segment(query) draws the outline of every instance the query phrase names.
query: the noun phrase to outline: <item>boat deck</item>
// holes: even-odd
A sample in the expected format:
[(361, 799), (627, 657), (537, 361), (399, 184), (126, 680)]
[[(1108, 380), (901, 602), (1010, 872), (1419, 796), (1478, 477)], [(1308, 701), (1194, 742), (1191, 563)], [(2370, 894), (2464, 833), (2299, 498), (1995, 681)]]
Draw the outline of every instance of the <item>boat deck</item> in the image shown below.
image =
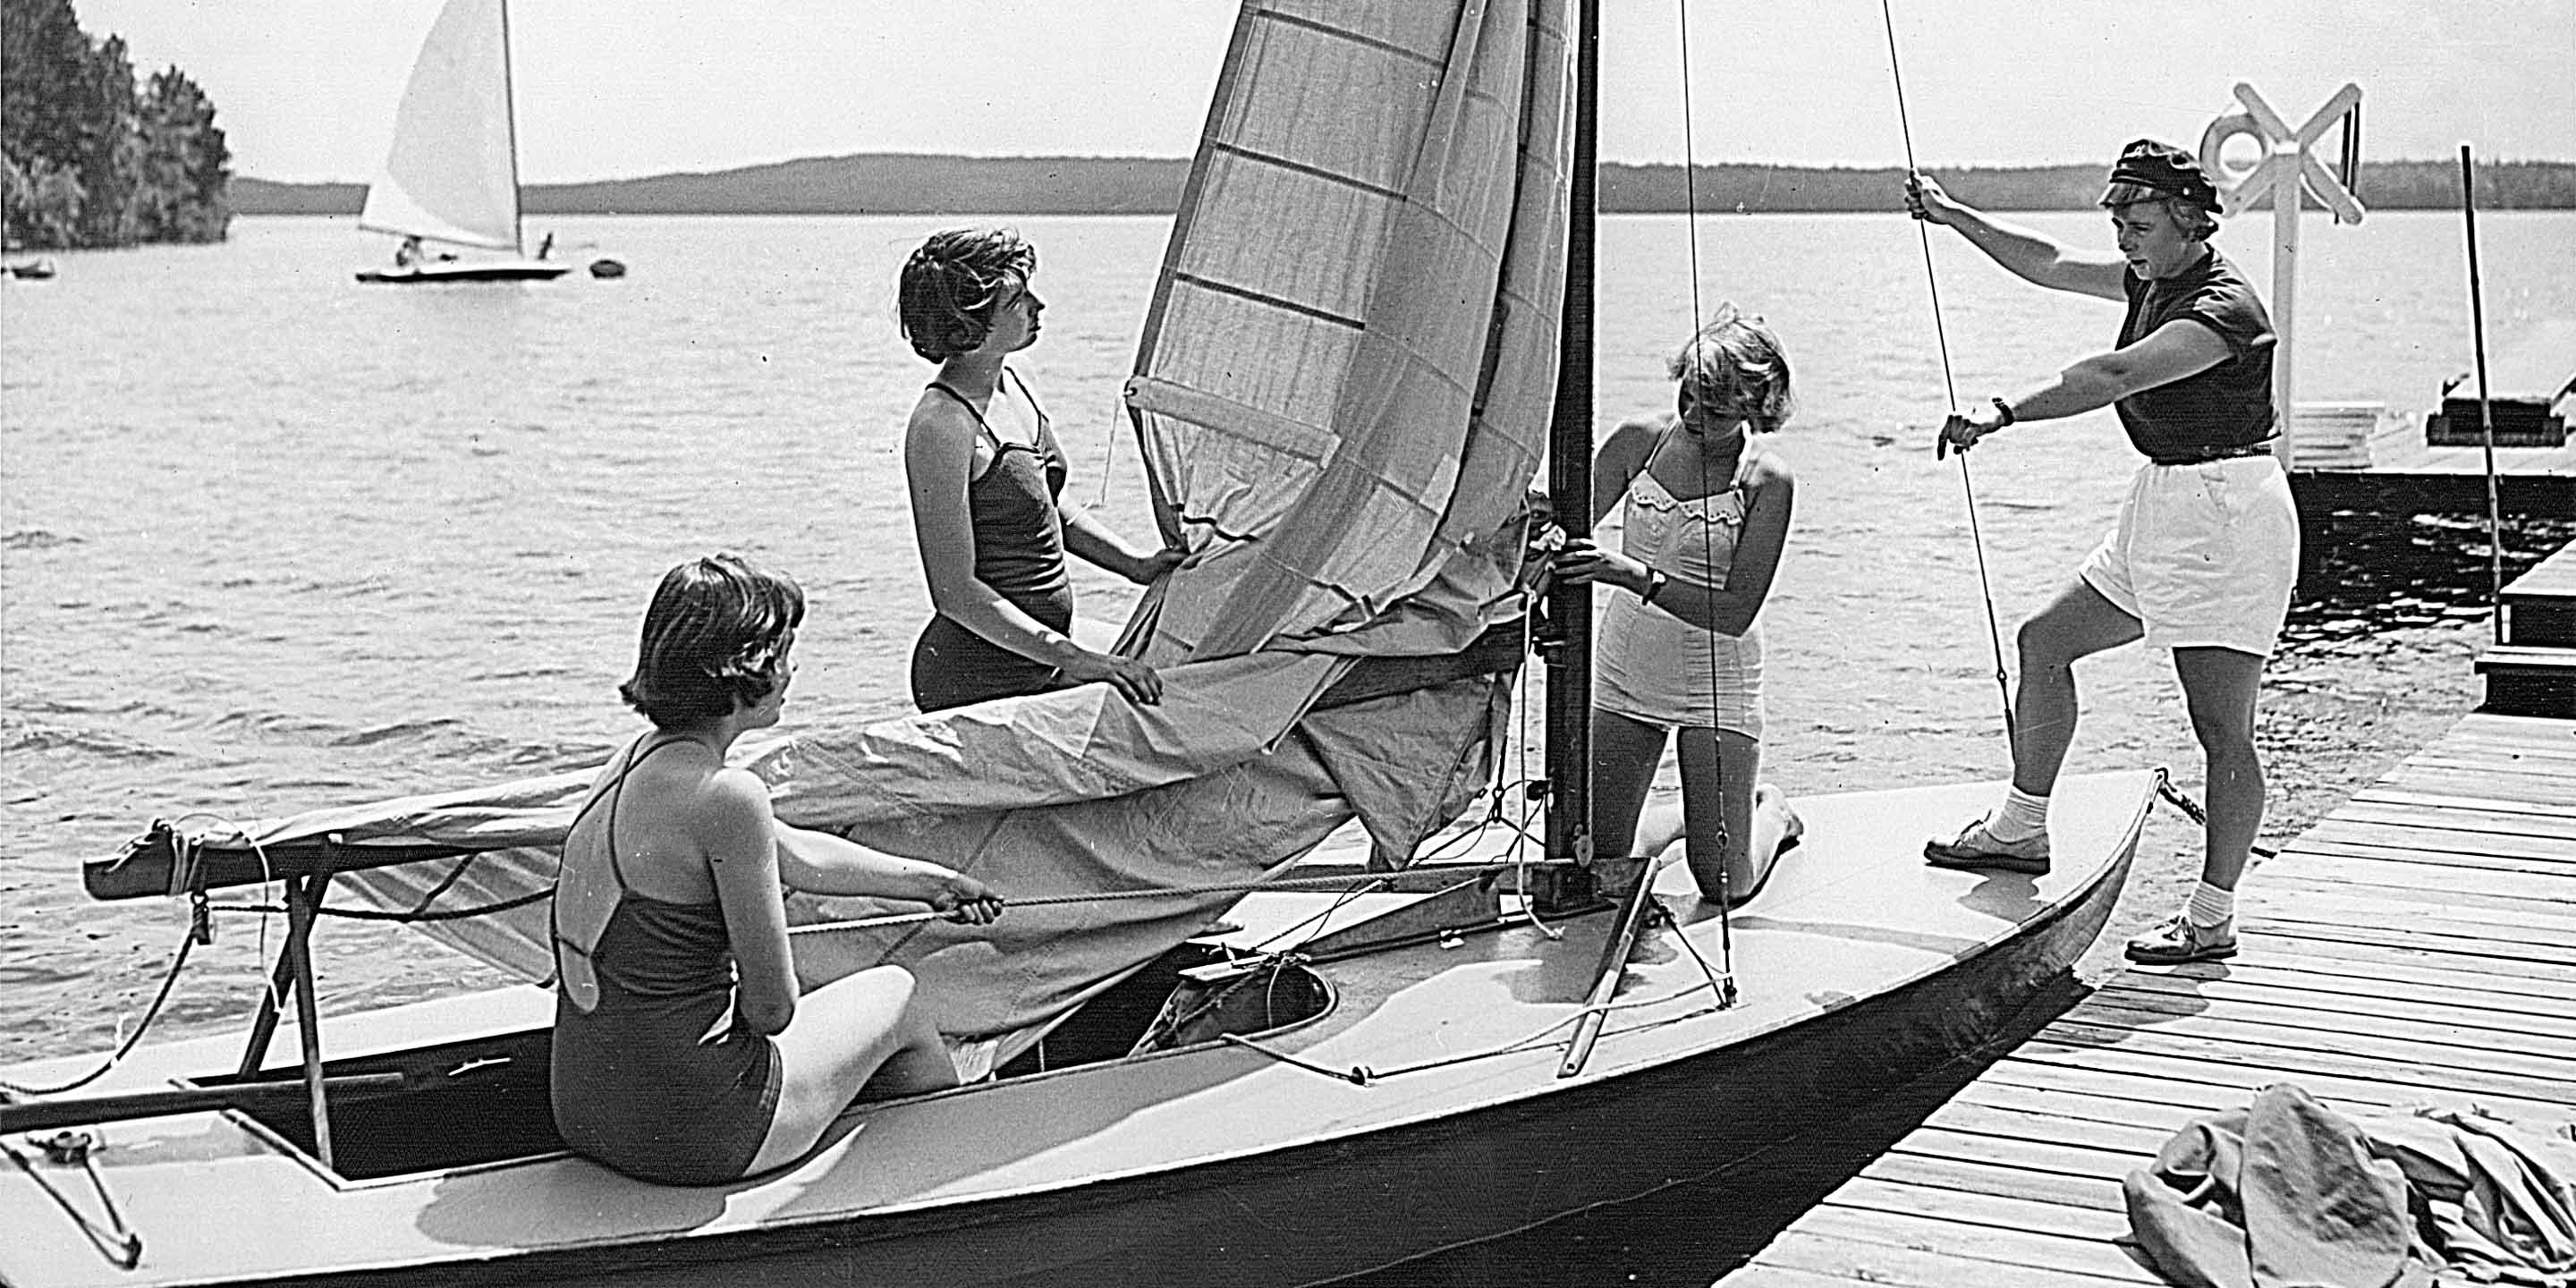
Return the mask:
[(2244, 951), (2229, 962), (2127, 970), (2002, 1059), (1720, 1283), (1725, 1288), (1824, 1288), (1842, 1284), (2072, 1288), (2164, 1283), (2127, 1248), (2121, 1180), (2192, 1119), (2247, 1104), (2259, 1086), (2293, 1080), (2337, 1112), (2369, 1112), (2428, 1103), (2471, 1104), (2532, 1127), (2576, 1122), (2576, 721), (2473, 714), (2255, 869), (2239, 912)]

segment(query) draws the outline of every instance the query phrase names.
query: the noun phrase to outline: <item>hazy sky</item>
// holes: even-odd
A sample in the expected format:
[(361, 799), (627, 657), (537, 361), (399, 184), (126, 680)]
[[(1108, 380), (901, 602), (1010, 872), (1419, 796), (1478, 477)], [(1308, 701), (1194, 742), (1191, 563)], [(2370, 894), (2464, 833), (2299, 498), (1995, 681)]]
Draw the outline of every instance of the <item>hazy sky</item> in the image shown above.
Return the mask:
[[(1189, 156), (1237, 9), (1229, 0), (516, 0), (511, 11), (523, 177), (534, 182), (630, 176), (859, 152)], [(2576, 0), (1893, 0), (1915, 151), (1925, 166), (2106, 161), (2125, 140), (2147, 133), (2190, 145), (2246, 80), (2296, 126), (2347, 80), (2363, 87), (2366, 156), (2445, 160), (2466, 142), (2486, 158), (2576, 160)], [(242, 174), (285, 180), (368, 179), (381, 161), (399, 92), (441, 0), (74, 0), (91, 35), (123, 34), (140, 72), (177, 63), (210, 92)], [(1879, 0), (1689, 4), (1693, 153), (1702, 160), (1890, 166), (1904, 157)], [(1604, 0), (1602, 156), (1619, 161), (1678, 161), (1684, 156), (1679, 7), (1673, 0)]]

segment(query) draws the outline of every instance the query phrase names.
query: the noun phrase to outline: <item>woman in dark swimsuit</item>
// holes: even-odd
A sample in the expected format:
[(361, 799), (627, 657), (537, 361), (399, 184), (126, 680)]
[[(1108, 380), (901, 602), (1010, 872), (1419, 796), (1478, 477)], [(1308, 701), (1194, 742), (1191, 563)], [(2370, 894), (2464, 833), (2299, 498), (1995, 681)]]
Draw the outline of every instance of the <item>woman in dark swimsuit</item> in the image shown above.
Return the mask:
[(1005, 358), (1036, 341), (1043, 304), (1030, 287), (1035, 249), (1007, 231), (961, 230), (934, 234), (907, 260), (899, 280), (899, 315), (904, 334), (918, 355), (941, 366), (913, 410), (906, 432), (905, 465), (916, 534), (935, 613), (916, 644), (910, 672), (915, 702), (924, 711), (1104, 680), (1133, 702), (1159, 702), (1162, 682), (1143, 662), (1085, 648), (1071, 638), (1074, 604), (1064, 556), (1068, 552), (1139, 584), (1148, 584), (1181, 562), (1177, 548), (1138, 553), (1089, 513), (1060, 502), (1067, 467), (1046, 415)]
[(553, 1112), (561, 1138), (577, 1152), (638, 1178), (669, 1184), (720, 1184), (800, 1158), (861, 1090), (891, 1096), (957, 1086), (956, 1071), (928, 1017), (912, 1005), (913, 979), (901, 966), (876, 966), (799, 995), (790, 953), (781, 888), (920, 900), (962, 922), (989, 923), (1002, 905), (980, 882), (934, 864), (876, 854), (836, 837), (778, 824), (761, 780), (724, 760), (740, 733), (777, 724), (793, 669), (790, 656), (804, 601), (795, 583), (731, 555), (719, 555), (676, 567), (662, 581), (644, 622), (638, 668), (620, 693), (656, 727), (603, 770), (567, 836), (553, 904), (554, 952), (559, 982), (552, 1055)]

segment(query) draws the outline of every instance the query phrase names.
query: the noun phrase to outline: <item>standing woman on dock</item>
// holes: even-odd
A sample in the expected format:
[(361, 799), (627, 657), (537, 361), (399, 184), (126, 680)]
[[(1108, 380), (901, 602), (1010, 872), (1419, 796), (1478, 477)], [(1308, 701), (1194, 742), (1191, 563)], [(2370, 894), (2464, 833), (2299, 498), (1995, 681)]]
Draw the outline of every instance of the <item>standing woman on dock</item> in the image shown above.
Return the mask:
[(1068, 465), (1044, 411), (1006, 358), (1036, 343), (1044, 304), (1031, 287), (1037, 252), (1007, 230), (956, 230), (934, 234), (910, 256), (900, 272), (898, 302), (900, 327), (917, 355), (940, 366), (912, 412), (905, 434), (905, 469), (918, 545), (935, 613), (917, 640), (909, 674), (916, 706), (927, 711), (1103, 680), (1136, 703), (1159, 702), (1161, 679), (1141, 660), (1090, 650), (1073, 640), (1074, 595), (1065, 560), (1067, 551), (1138, 584), (1148, 584), (1181, 562), (1177, 548), (1140, 554), (1093, 516), (1060, 500)]
[(2219, 198), (2194, 157), (2173, 145), (2139, 139), (2120, 154), (2099, 203), (2110, 212), (2118, 256), (2087, 256), (1953, 200), (1929, 176), (1911, 176), (1905, 198), (1914, 217), (1953, 228), (2007, 271), (2040, 286), (2126, 303), (2117, 347), (2080, 360), (2050, 380), (1948, 417), (1942, 437), (1963, 451), (2005, 427), (2114, 406), (2131, 442), (2148, 461), (2136, 473), (2113, 528), (2055, 600), (2020, 627), (2013, 784), (2002, 804), (1949, 839), (1926, 844), (1927, 860), (1939, 866), (2041, 873), (2048, 869), (2047, 800), (2073, 737), (2079, 709), (2073, 662), (2136, 639), (2171, 652), (2206, 765), (2207, 817), (2202, 878), (2184, 910), (2126, 947), (2132, 961), (2165, 965), (2234, 955), (2234, 892), (2262, 820), (2265, 784), (2253, 739), (2259, 678), (2284, 623), (2299, 564), (2299, 525), (2285, 473), (2270, 451), (2277, 432), (2272, 393), (2273, 332), (2263, 305), (2245, 276), (2210, 244)]

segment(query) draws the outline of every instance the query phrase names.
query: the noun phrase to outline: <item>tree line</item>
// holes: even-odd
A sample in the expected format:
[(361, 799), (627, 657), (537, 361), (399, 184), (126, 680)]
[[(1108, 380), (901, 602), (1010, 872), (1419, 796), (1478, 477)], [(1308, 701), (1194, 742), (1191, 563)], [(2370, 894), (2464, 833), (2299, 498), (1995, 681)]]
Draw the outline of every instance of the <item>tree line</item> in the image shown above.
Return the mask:
[[(531, 214), (1120, 214), (1169, 215), (1177, 209), (1191, 163), (1178, 159), (1077, 157), (978, 158), (913, 154), (864, 154), (776, 163), (722, 171), (527, 187), (523, 203)], [(1745, 213), (1893, 211), (1900, 208), (1902, 173), (1899, 169), (1822, 168), (1733, 164), (1699, 166), (1688, 185), (1679, 165), (1602, 164), (1599, 181), (1599, 208), (1610, 213), (1673, 213), (1696, 206), (1704, 212)], [(1944, 187), (1963, 200), (1997, 211), (2090, 210), (2102, 191), (2105, 170), (2097, 164), (2016, 168), (1933, 168)], [(2364, 205), (2372, 210), (2457, 209), (2459, 177), (2456, 162), (2392, 161), (2362, 164), (2356, 186)], [(2506, 162), (2479, 166), (2477, 198), (2481, 209), (2576, 209), (2576, 163)], [(278, 184), (243, 176), (234, 183), (236, 209), (247, 214), (355, 214), (364, 200), (363, 184)]]
[(210, 98), (175, 65), (138, 82), (121, 36), (95, 42), (81, 29), (70, 0), (0, 0), (0, 241), (11, 247), (73, 248), (223, 240), (233, 215), (229, 194), (231, 156)]

